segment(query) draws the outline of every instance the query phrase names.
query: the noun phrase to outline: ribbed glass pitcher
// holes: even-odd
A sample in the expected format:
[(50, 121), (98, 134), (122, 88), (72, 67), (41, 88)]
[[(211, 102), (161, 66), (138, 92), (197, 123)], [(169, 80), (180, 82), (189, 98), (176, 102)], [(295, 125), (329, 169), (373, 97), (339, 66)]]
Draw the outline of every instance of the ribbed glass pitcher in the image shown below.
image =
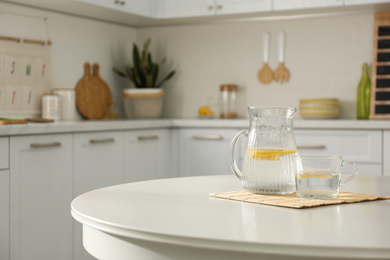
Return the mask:
[[(264, 194), (289, 194), (296, 191), (295, 176), (296, 169), (294, 155), (298, 154), (293, 127), (293, 115), (296, 111), (296, 108), (269, 107), (248, 107), (250, 126), (249, 131), (244, 130), (238, 133), (233, 139), (230, 148), (230, 163), (232, 170), (241, 181), (242, 187), (250, 192)], [(238, 168), (234, 156), (234, 152), (237, 141), (243, 135), (247, 136), (247, 140), (242, 171)]]

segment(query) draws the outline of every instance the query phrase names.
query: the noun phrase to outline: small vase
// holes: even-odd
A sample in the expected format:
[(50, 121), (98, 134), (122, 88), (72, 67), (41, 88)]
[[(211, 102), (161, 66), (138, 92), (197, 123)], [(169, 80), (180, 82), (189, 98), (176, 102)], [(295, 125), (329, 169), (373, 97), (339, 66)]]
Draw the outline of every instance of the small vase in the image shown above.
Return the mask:
[(163, 102), (164, 91), (161, 89), (148, 88), (142, 89), (129, 89), (124, 89), (122, 94), (124, 101), (124, 106), (125, 114), (127, 118), (143, 119), (147, 119), (160, 118), (162, 114)]

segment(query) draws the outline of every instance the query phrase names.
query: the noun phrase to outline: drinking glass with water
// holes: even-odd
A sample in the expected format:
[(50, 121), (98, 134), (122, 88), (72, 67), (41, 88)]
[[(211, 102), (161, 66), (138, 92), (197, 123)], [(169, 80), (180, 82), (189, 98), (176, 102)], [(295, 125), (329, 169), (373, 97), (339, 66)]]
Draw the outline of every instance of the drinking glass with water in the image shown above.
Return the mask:
[[(296, 180), (297, 190), (296, 194), (300, 197), (319, 199), (325, 199), (336, 198), (339, 193), (339, 187), (345, 184), (354, 178), (359, 173), (359, 168), (355, 162), (344, 161), (341, 156), (333, 155), (317, 155), (312, 156), (297, 156), (297, 171)], [(354, 167), (354, 173), (345, 179), (341, 179), (342, 168), (347, 165)]]

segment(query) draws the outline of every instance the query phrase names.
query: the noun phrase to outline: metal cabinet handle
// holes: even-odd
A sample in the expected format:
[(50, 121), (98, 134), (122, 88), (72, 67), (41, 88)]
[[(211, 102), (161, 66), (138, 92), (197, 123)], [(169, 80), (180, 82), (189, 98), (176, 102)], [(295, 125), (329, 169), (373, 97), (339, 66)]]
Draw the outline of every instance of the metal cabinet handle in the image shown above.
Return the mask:
[(223, 136), (221, 135), (194, 135), (193, 138), (195, 140), (222, 140), (223, 138)]
[(124, 5), (127, 3), (124, 1), (115, 0), (114, 3), (117, 4)]
[(147, 140), (157, 140), (159, 137), (157, 135), (154, 135), (150, 136), (138, 136), (138, 140), (142, 141)]
[(297, 149), (324, 149), (327, 147), (324, 145), (299, 145), (298, 144)]
[(113, 138), (106, 138), (102, 139), (90, 139), (89, 142), (91, 144), (96, 144), (107, 143), (111, 143), (115, 141), (115, 139)]
[(60, 142), (53, 142), (51, 143), (34, 143), (30, 144), (30, 148), (35, 148), (33, 149), (40, 148), (57, 147), (58, 147), (62, 146)]
[(208, 5), (207, 8), (209, 10), (213, 10), (213, 5)]
[(223, 6), (218, 4), (216, 7), (217, 7), (217, 9), (221, 10)]

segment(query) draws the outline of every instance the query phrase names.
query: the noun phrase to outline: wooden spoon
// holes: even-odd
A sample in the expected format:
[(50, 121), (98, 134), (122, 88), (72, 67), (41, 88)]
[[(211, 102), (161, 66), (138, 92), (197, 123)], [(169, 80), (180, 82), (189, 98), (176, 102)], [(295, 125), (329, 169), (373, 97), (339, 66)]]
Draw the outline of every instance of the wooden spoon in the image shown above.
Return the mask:
[(263, 59), (264, 63), (262, 68), (259, 70), (258, 75), (258, 79), (261, 83), (266, 84), (270, 83), (272, 80), (274, 76), (274, 75), (273, 71), (269, 68), (268, 64), (269, 54), (269, 47), (270, 35), (268, 32), (264, 32), (266, 33), (263, 33)]
[(285, 46), (285, 33), (281, 31), (278, 35), (278, 47), (279, 61), (279, 65), (275, 72), (274, 80), (278, 82), (280, 81), (282, 84), (285, 80), (286, 82), (289, 80), (290, 74), (288, 69), (284, 66)]

